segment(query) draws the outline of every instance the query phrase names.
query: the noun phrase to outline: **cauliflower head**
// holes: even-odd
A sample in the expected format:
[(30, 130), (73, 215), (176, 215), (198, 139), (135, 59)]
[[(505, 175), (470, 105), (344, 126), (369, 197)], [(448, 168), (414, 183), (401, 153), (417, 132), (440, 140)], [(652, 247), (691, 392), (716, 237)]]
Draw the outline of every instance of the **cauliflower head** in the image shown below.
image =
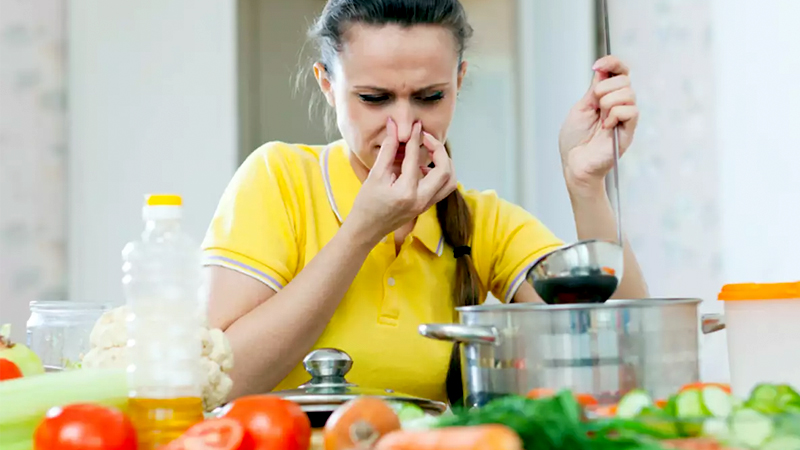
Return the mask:
[[(225, 403), (232, 389), (233, 384), (229, 374), (233, 366), (233, 354), (229, 343), (221, 329), (210, 329), (205, 326), (198, 330), (202, 343), (202, 354), (200, 362), (203, 393), (203, 404), (206, 411), (210, 411)], [(90, 335), (90, 351), (85, 354), (82, 359), (82, 368), (126, 368), (128, 354), (127, 341), (128, 341), (126, 320), (131, 311), (128, 306), (122, 306), (105, 312), (97, 321)]]

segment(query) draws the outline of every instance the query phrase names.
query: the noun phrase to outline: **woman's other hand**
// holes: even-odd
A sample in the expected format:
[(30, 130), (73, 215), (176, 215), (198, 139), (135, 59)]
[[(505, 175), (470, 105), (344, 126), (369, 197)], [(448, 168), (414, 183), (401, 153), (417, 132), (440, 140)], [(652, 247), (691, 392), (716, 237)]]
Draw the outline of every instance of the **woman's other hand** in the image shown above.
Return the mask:
[(598, 60), (593, 67), (595, 74), (588, 92), (570, 111), (560, 131), (559, 144), (566, 183), (571, 193), (592, 195), (603, 188), (603, 179), (613, 165), (613, 128), (619, 124), (619, 146), (621, 155), (626, 151), (632, 142), (639, 115), (635, 93), (631, 86), (628, 67), (614, 56), (607, 56)]

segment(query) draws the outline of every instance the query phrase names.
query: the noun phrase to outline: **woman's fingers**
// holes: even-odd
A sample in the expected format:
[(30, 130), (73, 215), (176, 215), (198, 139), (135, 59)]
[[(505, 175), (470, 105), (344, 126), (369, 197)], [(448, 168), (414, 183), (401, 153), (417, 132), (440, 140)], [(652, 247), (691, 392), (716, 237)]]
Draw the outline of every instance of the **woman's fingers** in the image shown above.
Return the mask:
[(616, 57), (612, 55), (607, 55), (597, 60), (593, 66), (592, 69), (596, 71), (604, 72), (615, 75), (629, 75), (630, 71), (626, 64)]
[(598, 99), (612, 92), (626, 88), (631, 86), (631, 79), (626, 75), (621, 75), (599, 81), (593, 88), (594, 94)]
[(419, 196), (424, 199), (427, 207), (436, 203), (447, 196), (455, 187), (455, 176), (452, 161), (448, 155), (443, 144), (437, 140), (429, 133), (423, 131), (423, 144), (430, 152), (434, 166), (419, 183)]
[(371, 174), (374, 173), (379, 176), (387, 176), (392, 173), (392, 169), (396, 155), (399, 146), (399, 142), (397, 136), (397, 127), (394, 121), (390, 117), (387, 121), (386, 132), (386, 136), (383, 141), (375, 162), (370, 172)]
[(634, 105), (636, 102), (636, 97), (633, 89), (629, 87), (626, 87), (621, 89), (613, 91), (600, 98), (599, 105), (602, 111), (607, 112), (616, 106), (627, 105)]
[(609, 112), (608, 117), (604, 120), (603, 125), (604, 128), (609, 129), (613, 128), (619, 123), (624, 124), (632, 120), (634, 124), (637, 119), (638, 121), (639, 112), (638, 107), (634, 105), (620, 105), (612, 108)]
[(418, 182), (421, 176), (419, 169), (421, 158), (421, 140), (422, 126), (420, 122), (415, 122), (412, 127), (411, 135), (405, 146), (405, 152), (402, 164), (401, 173), (397, 182), (404, 183), (411, 188), (416, 188)]

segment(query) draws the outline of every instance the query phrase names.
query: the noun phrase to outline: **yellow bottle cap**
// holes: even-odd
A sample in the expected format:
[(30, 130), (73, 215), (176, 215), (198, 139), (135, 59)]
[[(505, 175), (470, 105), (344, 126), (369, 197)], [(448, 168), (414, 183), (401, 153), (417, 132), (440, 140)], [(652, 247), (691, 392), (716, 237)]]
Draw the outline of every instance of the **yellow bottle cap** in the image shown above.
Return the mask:
[(146, 206), (182, 206), (182, 198), (180, 195), (168, 194), (152, 194), (147, 196), (146, 201)]

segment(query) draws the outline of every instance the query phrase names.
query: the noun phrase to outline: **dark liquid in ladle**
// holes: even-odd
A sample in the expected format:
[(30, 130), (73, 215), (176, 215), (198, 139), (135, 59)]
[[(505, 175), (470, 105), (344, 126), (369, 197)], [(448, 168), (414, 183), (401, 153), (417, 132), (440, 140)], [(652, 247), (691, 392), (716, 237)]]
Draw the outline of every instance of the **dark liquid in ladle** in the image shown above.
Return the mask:
[(540, 280), (534, 281), (534, 287), (536, 291), (547, 304), (602, 303), (611, 298), (617, 287), (618, 281), (615, 276), (604, 274), (588, 275)]

